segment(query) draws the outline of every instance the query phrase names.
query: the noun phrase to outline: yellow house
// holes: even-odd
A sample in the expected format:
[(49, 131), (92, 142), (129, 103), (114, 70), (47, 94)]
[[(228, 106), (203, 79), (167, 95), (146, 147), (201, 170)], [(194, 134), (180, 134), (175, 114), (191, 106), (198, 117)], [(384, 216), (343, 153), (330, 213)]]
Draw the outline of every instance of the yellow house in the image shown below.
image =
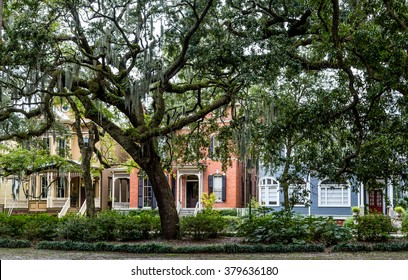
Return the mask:
[[(75, 169), (65, 169), (54, 166), (45, 166), (39, 170), (33, 173), (20, 178), (16, 175), (0, 178), (0, 209), (9, 213), (28, 212), (42, 212), (57, 213), (60, 217), (64, 215), (69, 211), (85, 213), (85, 191), (81, 174), (79, 171), (81, 167), (80, 163), (81, 155), (78, 143), (78, 138), (73, 126), (73, 121), (70, 117), (67, 109), (62, 108), (61, 110), (56, 110), (56, 115), (60, 123), (65, 127), (63, 134), (50, 131), (41, 136), (40, 139), (51, 155), (58, 155), (66, 159), (71, 162)], [(100, 175), (96, 175), (93, 181), (95, 192), (95, 207), (100, 209), (101, 186)], [(85, 144), (88, 142), (88, 132), (85, 125), (82, 132)], [(18, 145), (15, 143), (11, 142), (7, 145)]]

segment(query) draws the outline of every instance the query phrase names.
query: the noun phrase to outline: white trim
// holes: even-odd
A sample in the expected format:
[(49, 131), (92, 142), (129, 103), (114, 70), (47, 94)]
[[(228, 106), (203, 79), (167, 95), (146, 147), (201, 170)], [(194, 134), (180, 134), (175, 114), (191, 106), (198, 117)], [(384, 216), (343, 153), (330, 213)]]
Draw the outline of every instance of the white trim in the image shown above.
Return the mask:
[[(279, 191), (280, 189), (280, 185), (279, 181), (275, 178), (270, 176), (263, 176), (259, 181), (258, 186), (258, 190), (259, 198), (258, 200), (261, 205), (272, 207), (280, 206), (280, 195)], [(270, 203), (269, 198), (269, 191), (276, 192), (276, 204), (268, 204)], [(262, 197), (262, 189), (265, 189), (265, 200), (263, 204)], [(271, 180), (271, 184), (266, 183), (262, 183), (265, 181), (264, 180)]]
[[(335, 207), (342, 207), (344, 208), (351, 207), (351, 188), (349, 183), (343, 184), (339, 183), (335, 184), (336, 183), (326, 184), (337, 188), (339, 187), (337, 186), (342, 186), (342, 189), (347, 191), (347, 200), (348, 200), (346, 204), (345, 203), (341, 204), (334, 204), (326, 205), (328, 204), (322, 204), (321, 199), (322, 196), (321, 191), (321, 186), (323, 182), (327, 180), (326, 178), (325, 180), (319, 181), (318, 186), (318, 207), (334, 208)], [(328, 196), (327, 198), (326, 196), (326, 203), (327, 203)], [(342, 201), (343, 199), (343, 194), (342, 196)]]

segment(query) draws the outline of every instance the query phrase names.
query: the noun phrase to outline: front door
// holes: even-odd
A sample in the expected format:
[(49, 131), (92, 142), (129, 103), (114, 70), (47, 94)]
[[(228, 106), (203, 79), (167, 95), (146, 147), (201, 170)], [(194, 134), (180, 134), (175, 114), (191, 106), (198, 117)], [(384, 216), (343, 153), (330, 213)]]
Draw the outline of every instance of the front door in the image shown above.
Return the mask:
[(195, 208), (198, 201), (198, 181), (187, 181), (187, 186), (186, 184), (187, 191), (187, 195), (186, 193), (187, 199), (186, 204), (187, 208)]
[(368, 200), (369, 204), (368, 205), (370, 214), (371, 213), (383, 213), (383, 195), (382, 190), (373, 190), (368, 193)]

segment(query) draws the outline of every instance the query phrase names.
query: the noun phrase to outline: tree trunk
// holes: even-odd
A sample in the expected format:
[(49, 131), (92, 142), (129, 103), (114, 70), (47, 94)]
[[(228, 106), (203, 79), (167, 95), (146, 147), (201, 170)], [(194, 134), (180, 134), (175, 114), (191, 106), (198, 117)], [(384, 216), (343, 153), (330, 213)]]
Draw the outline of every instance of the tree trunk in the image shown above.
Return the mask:
[(91, 171), (91, 161), (92, 151), (88, 151), (82, 154), (83, 158), (82, 163), (85, 192), (86, 202), (86, 216), (91, 217), (95, 216), (96, 211), (95, 210), (95, 192), (92, 180)]
[[(289, 199), (289, 170), (291, 162), (292, 147), (289, 143), (287, 146), (285, 158), (285, 164), (283, 172), (280, 179), (284, 198), (284, 209), (287, 211), (291, 210), (292, 206)], [(287, 141), (290, 143), (290, 140)]]
[(162, 235), (166, 240), (179, 238), (179, 219), (175, 204), (174, 198), (170, 186), (166, 177), (159, 157), (154, 147), (153, 141), (149, 141), (142, 146), (148, 149), (150, 154), (147, 160), (142, 159), (139, 163), (141, 167), (146, 173), (150, 179), (157, 203), (161, 222)]

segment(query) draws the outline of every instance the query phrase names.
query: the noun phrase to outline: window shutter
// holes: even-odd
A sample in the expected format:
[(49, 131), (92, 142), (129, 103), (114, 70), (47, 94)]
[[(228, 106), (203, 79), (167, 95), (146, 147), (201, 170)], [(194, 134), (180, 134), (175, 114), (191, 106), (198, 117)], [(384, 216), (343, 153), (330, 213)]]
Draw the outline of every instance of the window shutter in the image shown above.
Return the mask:
[[(151, 187), (152, 189), (152, 209), (155, 209), (157, 205), (157, 200), (156, 202), (155, 194), (153, 188), (154, 187)], [(149, 185), (152, 186), (152, 184), (151, 183), (149, 180)]]
[(142, 176), (139, 176), (138, 179), (138, 208), (143, 208), (143, 186), (144, 186), (143, 182), (144, 180)]
[(208, 175), (208, 192), (209, 194), (213, 193), (213, 175)]
[(222, 201), (225, 202), (226, 200), (226, 175), (223, 175), (222, 178)]

